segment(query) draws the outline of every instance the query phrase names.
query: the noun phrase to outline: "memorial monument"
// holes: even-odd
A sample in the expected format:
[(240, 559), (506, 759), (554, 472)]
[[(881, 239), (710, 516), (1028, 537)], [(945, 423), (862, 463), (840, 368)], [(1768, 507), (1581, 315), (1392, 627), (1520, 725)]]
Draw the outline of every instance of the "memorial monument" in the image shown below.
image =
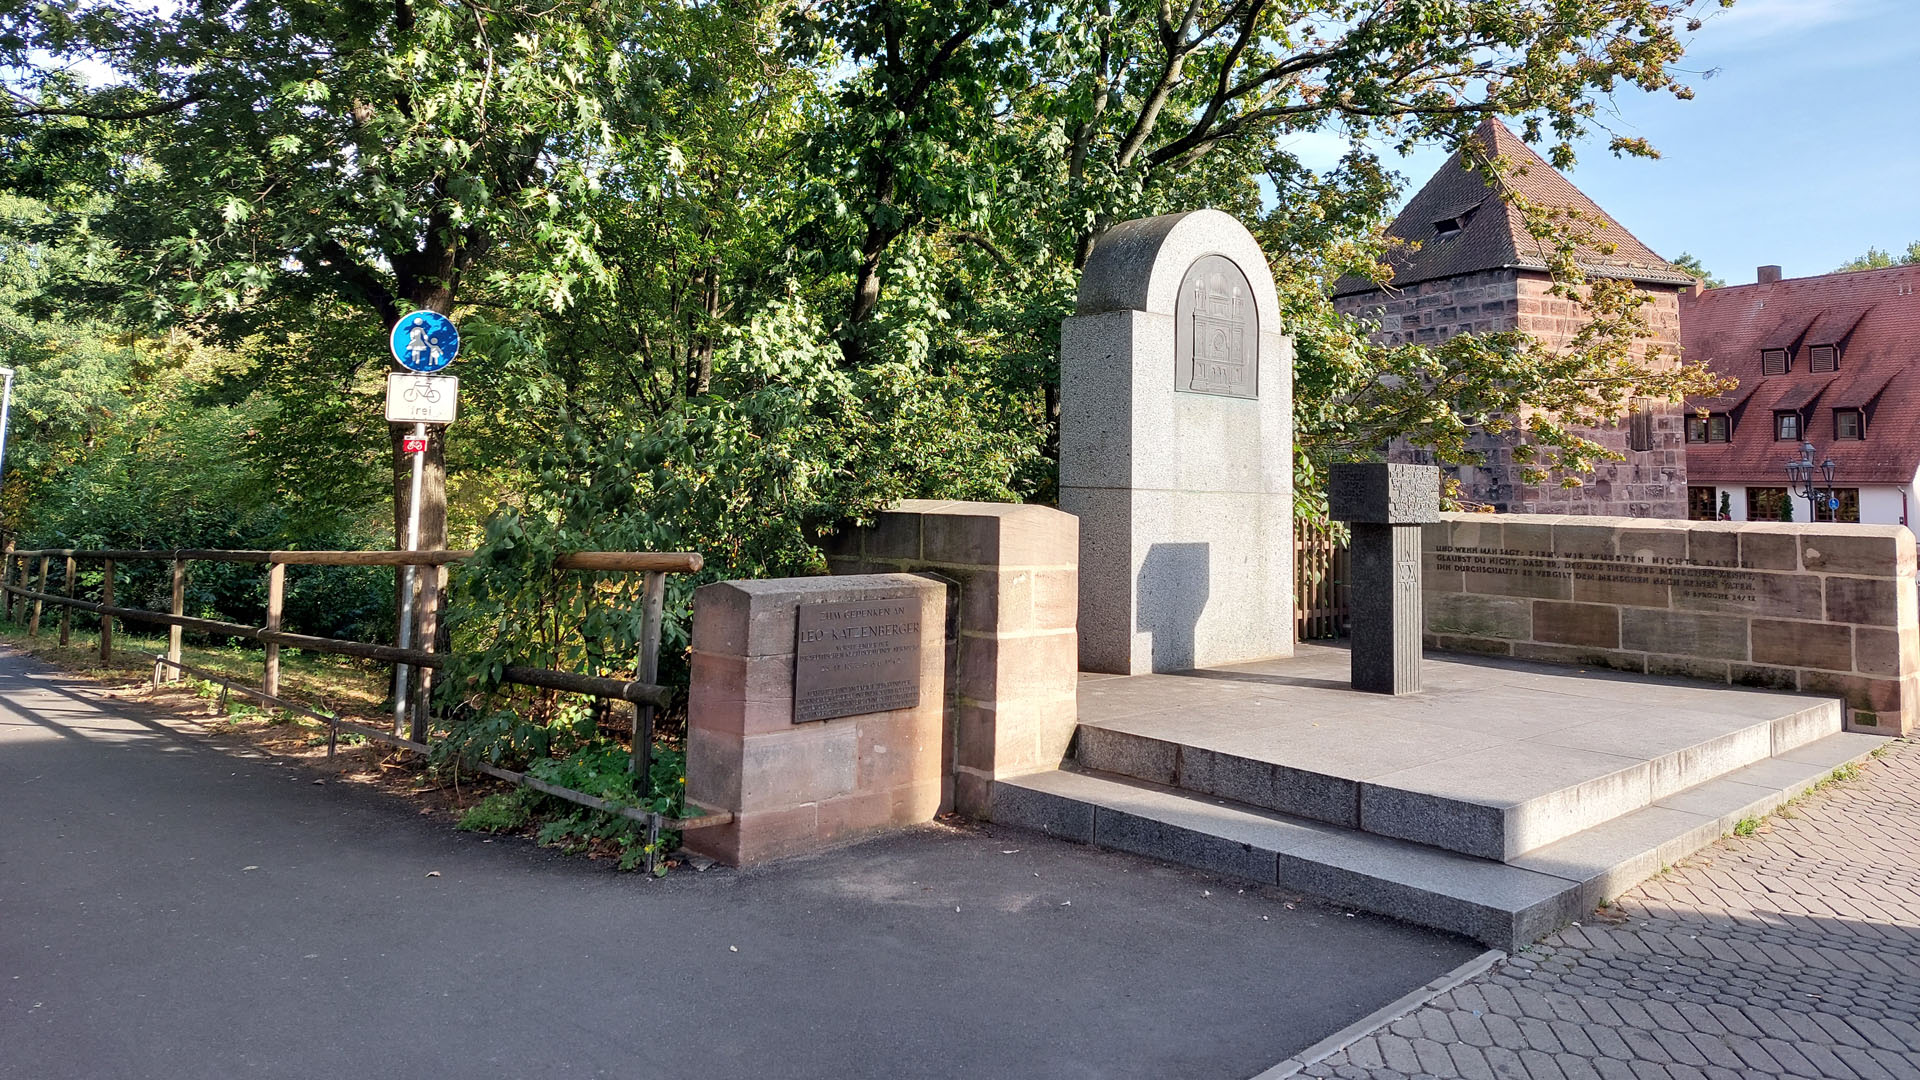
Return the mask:
[(1205, 210), (1125, 222), (1102, 235), (1083, 272), (1075, 314), (1062, 323), (1060, 508), (1080, 518), (1079, 644), (1081, 669), (1116, 674), (1175, 671), (1290, 655), (1293, 647), (1292, 343), (1281, 331), (1277, 299), (1267, 262), (1252, 234), (1229, 214)]
[(1329, 489), (1330, 517), (1350, 524), (1351, 534), (1350, 592), (1351, 680), (1354, 690), (1399, 695), (1419, 692), (1424, 627), (1422, 609), (1422, 526), (1439, 520), (1439, 470), (1433, 466), (1375, 463), (1342, 463), (1331, 466)]

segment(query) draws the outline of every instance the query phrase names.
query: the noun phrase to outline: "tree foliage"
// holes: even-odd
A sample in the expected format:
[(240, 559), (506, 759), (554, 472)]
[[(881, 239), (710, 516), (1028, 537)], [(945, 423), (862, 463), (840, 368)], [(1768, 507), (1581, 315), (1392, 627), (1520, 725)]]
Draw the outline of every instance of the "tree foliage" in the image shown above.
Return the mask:
[(1835, 268), (1835, 272), (1845, 272), (1874, 269), (1881, 269), (1899, 266), (1920, 264), (1920, 241), (1914, 241), (1902, 252), (1890, 252), (1872, 246), (1862, 255), (1848, 261)]
[(1720, 288), (1726, 285), (1725, 281), (1707, 269), (1698, 257), (1686, 252), (1682, 252), (1671, 260), (1674, 266), (1692, 275), (1703, 284), (1704, 288)]
[[(1569, 253), (1582, 223), (1527, 207), (1530, 222), (1553, 241), (1561, 287), (1594, 317), (1569, 350), (1506, 334), (1388, 350), (1330, 305), (1328, 284), (1346, 272), (1385, 275), (1383, 228), (1407, 180), (1393, 171), (1395, 150), (1462, 143), (1484, 116), (1505, 116), (1563, 168), (1585, 138), (1623, 154), (1652, 154), (1640, 139), (1606, 133), (1601, 105), (1627, 90), (1680, 96), (1681, 39), (1718, 0), (1184, 0), (417, 0), (125, 6), (100, 0), (48, 0), (0, 9), (0, 60), (10, 71), (0, 123), (10, 204), (4, 333), (22, 374), (24, 478), (8, 506), (10, 528), (48, 537), (85, 517), (119, 544), (185, 535), (181, 498), (260, 511), (231, 535), (392, 542), (404, 462), (379, 416), (387, 325), (414, 305), (455, 314), (463, 329), (461, 420), (432, 445), (448, 486), (449, 542), (487, 541), (500, 559), (466, 593), (475, 643), (615, 670), (632, 659), (588, 605), (604, 582), (563, 585), (505, 552), (572, 546), (697, 548), (718, 576), (815, 569), (822, 532), (902, 496), (1048, 500), (1052, 493), (1060, 320), (1071, 312), (1080, 267), (1107, 228), (1134, 216), (1213, 206), (1248, 220), (1270, 255), (1298, 353), (1296, 411), (1306, 503), (1323, 464), (1407, 438), (1465, 460), (1472, 429), (1520, 429), (1542, 468), (1570, 478), (1605, 454), (1575, 428), (1699, 384), (1646, 350), (1636, 294), (1614, 281), (1583, 279)], [(142, 493), (117, 520), (87, 490)], [(1333, 141), (1347, 151), (1330, 167), (1309, 166), (1303, 147)]]

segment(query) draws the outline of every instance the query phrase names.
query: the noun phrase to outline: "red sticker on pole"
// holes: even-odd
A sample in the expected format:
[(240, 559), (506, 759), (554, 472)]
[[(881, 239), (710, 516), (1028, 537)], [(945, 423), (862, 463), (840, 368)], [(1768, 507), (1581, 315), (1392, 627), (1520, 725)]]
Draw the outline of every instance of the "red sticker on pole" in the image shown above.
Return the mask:
[(403, 438), (403, 453), (424, 453), (427, 449), (428, 441), (426, 437), (407, 436)]

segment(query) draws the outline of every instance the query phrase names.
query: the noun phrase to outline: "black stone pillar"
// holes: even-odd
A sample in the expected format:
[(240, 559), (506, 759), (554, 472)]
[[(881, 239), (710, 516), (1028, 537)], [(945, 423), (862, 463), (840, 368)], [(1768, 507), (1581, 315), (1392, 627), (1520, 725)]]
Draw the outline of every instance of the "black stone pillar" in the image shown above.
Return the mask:
[(1355, 690), (1398, 695), (1418, 693), (1424, 628), (1422, 598), (1422, 525), (1438, 519), (1439, 472), (1436, 467), (1392, 464), (1336, 464), (1331, 472), (1329, 489), (1331, 517), (1351, 524), (1351, 579), (1349, 583), (1351, 634), (1351, 683)]

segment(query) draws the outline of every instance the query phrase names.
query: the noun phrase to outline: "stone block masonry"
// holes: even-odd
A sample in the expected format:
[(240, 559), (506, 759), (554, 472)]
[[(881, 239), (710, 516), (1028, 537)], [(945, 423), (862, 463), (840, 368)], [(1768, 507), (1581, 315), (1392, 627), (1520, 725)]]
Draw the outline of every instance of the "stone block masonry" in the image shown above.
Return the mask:
[[(731, 865), (744, 865), (831, 846), (880, 830), (928, 821), (942, 805), (947, 585), (929, 577), (903, 574), (719, 582), (698, 589), (695, 599), (687, 761), (687, 798), (702, 808), (732, 812), (731, 824), (687, 832), (687, 848)], [(797, 629), (802, 605), (889, 601), (899, 616), (884, 629), (918, 635), (918, 670), (890, 672), (895, 681), (918, 684), (917, 703), (884, 711), (796, 724), (795, 679)]]
[(1335, 463), (1329, 477), (1329, 516), (1350, 524), (1352, 554), (1351, 591), (1351, 682), (1355, 690), (1392, 694), (1409, 694), (1419, 692), (1422, 638), (1422, 526), (1437, 519), (1439, 502), (1439, 471), (1431, 466), (1384, 463)]
[(836, 574), (923, 573), (951, 582), (947, 701), (950, 713), (944, 753), (951, 785), (944, 804), (974, 816), (985, 816), (993, 780), (1057, 768), (1064, 758), (1076, 724), (1079, 527), (1073, 515), (1039, 505), (908, 500), (879, 515), (871, 526), (846, 528), (827, 543), (830, 569)]
[[(1619, 454), (1619, 460), (1603, 462), (1576, 487), (1526, 482), (1523, 462), (1515, 460), (1511, 436), (1476, 432), (1468, 448), (1481, 456), (1481, 463), (1458, 471), (1464, 496), (1505, 512), (1685, 519), (1687, 494), (1684, 413), (1677, 405), (1648, 405), (1645, 450), (1633, 447), (1628, 419), (1597, 427), (1579, 427), (1577, 432)], [(1400, 289), (1351, 294), (1334, 299), (1335, 310), (1377, 322), (1374, 339), (1382, 343), (1436, 345), (1460, 334), (1521, 330), (1552, 347), (1567, 348), (1582, 327), (1583, 311), (1573, 300), (1552, 295), (1552, 280), (1541, 272), (1508, 268), (1425, 281)], [(1642, 286), (1649, 337), (1635, 348), (1658, 348), (1670, 358), (1678, 355), (1679, 342), (1678, 290), (1671, 286)], [(1393, 460), (1413, 460), (1414, 448), (1395, 444)]]
[(1279, 303), (1267, 261), (1253, 235), (1231, 216), (1214, 209), (1119, 223), (1103, 235), (1084, 268), (1074, 315), (1061, 324), (1059, 506), (1080, 520), (1079, 666), (1086, 671), (1120, 674), (1177, 671), (1289, 655), (1293, 646), (1292, 342), (1282, 331)]
[(1920, 599), (1913, 534), (1903, 527), (1835, 524), (1672, 522), (1552, 515), (1448, 514), (1424, 531), (1423, 556), (1427, 643), (1429, 647), (1836, 696), (1847, 700), (1849, 730), (1905, 736), (1920, 728)]

